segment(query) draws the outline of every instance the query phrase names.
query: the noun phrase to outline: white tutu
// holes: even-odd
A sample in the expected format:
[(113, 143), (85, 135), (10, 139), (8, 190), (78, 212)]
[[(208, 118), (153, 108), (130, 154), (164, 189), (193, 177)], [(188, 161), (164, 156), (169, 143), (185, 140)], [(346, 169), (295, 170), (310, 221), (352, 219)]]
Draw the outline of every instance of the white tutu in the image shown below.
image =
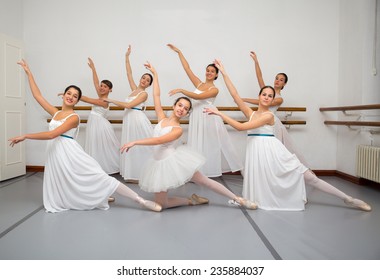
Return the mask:
[(205, 158), (201, 155), (184, 145), (182, 145), (172, 150), (169, 155), (161, 159), (151, 159), (143, 169), (139, 183), (142, 190), (149, 192), (158, 192), (165, 191), (182, 186), (192, 178), (195, 172), (199, 170), (205, 162)]

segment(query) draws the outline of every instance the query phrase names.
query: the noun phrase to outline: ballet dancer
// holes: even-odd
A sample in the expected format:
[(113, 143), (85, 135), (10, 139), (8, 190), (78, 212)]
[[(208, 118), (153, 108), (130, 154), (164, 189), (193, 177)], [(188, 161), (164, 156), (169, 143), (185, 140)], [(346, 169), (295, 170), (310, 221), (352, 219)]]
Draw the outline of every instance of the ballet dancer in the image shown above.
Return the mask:
[[(203, 109), (205, 106), (214, 107), (213, 103), (219, 92), (218, 88), (214, 85), (214, 81), (218, 76), (218, 70), (214, 64), (209, 64), (206, 68), (206, 79), (204, 83), (193, 73), (181, 50), (169, 43), (168, 47), (177, 53), (181, 63), (188, 77), (196, 88), (193, 92), (181, 88), (170, 91), (170, 95), (181, 93), (191, 99), (193, 104), (193, 111), (189, 118), (188, 135), (188, 145), (206, 157), (206, 164), (201, 168), (202, 173), (209, 177), (216, 177), (220, 176), (225, 172), (234, 172), (243, 170), (243, 164), (238, 156), (233, 143), (225, 126), (221, 119), (214, 116), (204, 114)], [(223, 156), (228, 166), (223, 166)]]
[(26, 134), (9, 139), (11, 147), (12, 146), (27, 139), (44, 140), (48, 140), (47, 155), (47, 159), (45, 166), (43, 185), (43, 203), (47, 212), (59, 212), (72, 209), (75, 210), (90, 210), (96, 208), (106, 210), (109, 208), (108, 201), (108, 197), (115, 192), (131, 199), (143, 206), (153, 211), (161, 211), (162, 207), (155, 202), (150, 201), (143, 198), (126, 186), (114, 178), (105, 173), (97, 161), (85, 152), (79, 144), (74, 138), (77, 136), (80, 122), (79, 116), (74, 112), (74, 107), (81, 98), (81, 91), (79, 87), (71, 85), (66, 88), (63, 95), (62, 110), (58, 110), (55, 106), (51, 105), (42, 95), (28, 66), (24, 59), (18, 62), (18, 63), (24, 70), (28, 78), (30, 88), (33, 96), (43, 109), (51, 115), (52, 119), (49, 124), (49, 131), (36, 133)]
[(177, 188), (183, 185), (190, 180), (195, 183), (206, 187), (214, 191), (231, 199), (236, 203), (249, 209), (257, 209), (256, 205), (250, 201), (237, 196), (222, 185), (214, 180), (207, 177), (199, 171), (205, 161), (204, 157), (185, 145), (177, 145), (183, 131), (180, 125), (180, 119), (188, 115), (192, 108), (191, 100), (186, 97), (179, 97), (175, 102), (173, 106), (173, 110), (168, 118), (162, 108), (160, 98), (160, 90), (157, 71), (149, 62), (144, 65), (153, 75), (153, 92), (155, 111), (159, 122), (155, 127), (153, 137), (137, 140), (124, 144), (121, 149), (122, 152), (128, 152), (136, 146), (154, 145), (154, 155), (146, 164), (143, 168), (139, 182), (141, 189), (147, 192), (153, 192), (155, 195), (155, 201), (161, 205), (164, 209), (181, 206), (205, 204), (209, 202), (207, 198), (204, 198), (194, 194), (189, 198), (177, 197), (169, 197), (167, 192), (171, 189)]
[(241, 123), (226, 115), (214, 108), (206, 108), (204, 113), (217, 115), (234, 128), (240, 131), (247, 131), (248, 135), (245, 166), (245, 172), (243, 182), (243, 197), (257, 203), (258, 208), (268, 210), (276, 210), (299, 211), (305, 209), (306, 194), (305, 189), (305, 183), (322, 191), (330, 194), (342, 199), (348, 205), (364, 211), (371, 211), (371, 206), (363, 201), (351, 197), (319, 178), (299, 161), (295, 155), (289, 152), (286, 148), (274, 135), (274, 127), (275, 121), (274, 114), (269, 109), (275, 97), (275, 89), (270, 86), (264, 86), (260, 91), (258, 98), (259, 102), (257, 112), (253, 111), (250, 107), (246, 105), (238, 93), (220, 61), (216, 60), (215, 63), (222, 74), (226, 85), (232, 97), (243, 113), (249, 121)]
[[(270, 107), (270, 111), (274, 112), (275, 123), (274, 132), (275, 136), (280, 140), (291, 153), (295, 154), (298, 158), (305, 166), (309, 166), (309, 165), (303, 155), (296, 149), (292, 139), (288, 132), (286, 128), (282, 123), (280, 119), (277, 117), (276, 113), (279, 107), (283, 104), (284, 100), (281, 93), (288, 81), (288, 76), (284, 73), (278, 73), (275, 77), (273, 88), (275, 89), (275, 97)], [(255, 52), (251, 51), (250, 55), (254, 62), (256, 75), (257, 79), (260, 89), (266, 85), (264, 81), (260, 65), (257, 56)], [(253, 98), (242, 98), (242, 100), (246, 102), (251, 104), (258, 105), (260, 100)]]
[(98, 161), (104, 171), (108, 174), (112, 174), (119, 173), (120, 155), (120, 142), (117, 137), (112, 126), (108, 120), (107, 115), (109, 112), (109, 103), (103, 100), (109, 96), (113, 86), (109, 80), (102, 80), (100, 83), (93, 60), (88, 57), (88, 65), (92, 71), (93, 83), (98, 96), (98, 98), (92, 98), (82, 95), (80, 101), (92, 104), (92, 108), (88, 118), (86, 127), (85, 150), (88, 154)]
[[(124, 108), (124, 113), (122, 125), (121, 143), (126, 143), (138, 139), (149, 137), (153, 134), (153, 128), (151, 123), (144, 111), (145, 107), (145, 103), (148, 97), (146, 90), (152, 84), (153, 78), (150, 73), (143, 74), (137, 86), (134, 81), (130, 61), (131, 47), (130, 44), (125, 56), (126, 71), (129, 84), (132, 91), (124, 102), (119, 101), (107, 98), (105, 100), (118, 106)], [(142, 165), (147, 161), (152, 153), (152, 148), (148, 146), (143, 147), (139, 147), (127, 154), (121, 154), (120, 167), (120, 173), (127, 182), (137, 183), (140, 175)]]

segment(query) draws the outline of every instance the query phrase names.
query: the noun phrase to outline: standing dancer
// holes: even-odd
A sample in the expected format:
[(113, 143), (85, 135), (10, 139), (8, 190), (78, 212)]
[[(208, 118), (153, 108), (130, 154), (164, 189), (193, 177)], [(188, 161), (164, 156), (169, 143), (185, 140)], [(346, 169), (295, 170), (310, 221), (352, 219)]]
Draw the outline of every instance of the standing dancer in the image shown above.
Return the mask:
[[(206, 164), (201, 168), (202, 173), (209, 177), (216, 177), (221, 176), (223, 172), (233, 172), (243, 170), (243, 165), (238, 156), (229, 134), (224, 124), (221, 119), (214, 116), (210, 116), (203, 113), (204, 107), (214, 107), (213, 103), (219, 91), (214, 84), (214, 80), (216, 80), (218, 75), (218, 70), (214, 64), (209, 64), (206, 68), (206, 81), (202, 82), (192, 71), (182, 52), (176, 47), (171, 44), (167, 44), (171, 49), (176, 52), (186, 73), (193, 84), (196, 88), (194, 92), (189, 91), (182, 89), (175, 89), (170, 92), (170, 96), (180, 92), (193, 100), (193, 111), (189, 118), (188, 139), (188, 145), (206, 157)], [(224, 157), (227, 166), (222, 165)]]
[(109, 111), (109, 103), (103, 100), (107, 98), (112, 90), (113, 84), (108, 80), (102, 80), (99, 84), (99, 79), (93, 62), (91, 58), (88, 58), (88, 64), (92, 71), (93, 82), (98, 96), (97, 100), (83, 95), (80, 100), (93, 105), (88, 118), (86, 129), (85, 151), (96, 160), (98, 161), (104, 171), (109, 174), (119, 173), (120, 155), (120, 143), (111, 124), (107, 119), (107, 115)]
[(12, 146), (27, 139), (44, 140), (48, 140), (47, 155), (47, 159), (45, 166), (43, 185), (43, 200), (44, 206), (47, 212), (58, 212), (71, 209), (76, 210), (89, 210), (97, 208), (105, 210), (109, 208), (108, 201), (108, 197), (115, 192), (131, 199), (143, 206), (154, 211), (161, 211), (161, 206), (154, 202), (144, 199), (125, 185), (114, 178), (106, 174), (96, 160), (87, 154), (75, 139), (78, 132), (80, 120), (78, 115), (74, 112), (74, 107), (81, 98), (81, 91), (79, 87), (72, 85), (68, 86), (65, 90), (63, 96), (62, 110), (59, 110), (48, 102), (42, 95), (26, 62), (23, 60), (18, 63), (24, 70), (28, 78), (31, 91), (33, 96), (43, 109), (51, 115), (52, 119), (49, 124), (49, 131), (22, 135), (9, 139), (11, 147)]
[(219, 116), (234, 128), (240, 131), (247, 131), (248, 133), (243, 190), (243, 197), (257, 203), (259, 208), (267, 210), (278, 210), (297, 211), (306, 209), (304, 205), (306, 198), (305, 183), (322, 191), (330, 194), (342, 199), (348, 205), (364, 211), (371, 211), (370, 205), (358, 199), (353, 198), (324, 181), (319, 178), (299, 161), (297, 157), (289, 152), (286, 148), (274, 135), (274, 126), (275, 120), (274, 115), (269, 109), (275, 97), (275, 90), (270, 86), (265, 86), (261, 88), (258, 98), (259, 102), (258, 109), (256, 112), (246, 105), (235, 88), (220, 61), (214, 61), (222, 74), (226, 85), (232, 97), (240, 109), (249, 120), (243, 124), (239, 122), (213, 108), (206, 108), (204, 112)]
[(256, 205), (250, 201), (237, 196), (222, 185), (214, 180), (209, 178), (202, 174), (199, 170), (205, 161), (203, 156), (183, 145), (178, 146), (178, 141), (182, 135), (183, 131), (180, 125), (180, 119), (188, 115), (192, 108), (191, 100), (186, 97), (180, 97), (175, 101), (171, 115), (167, 117), (162, 108), (160, 98), (160, 89), (158, 79), (158, 74), (151, 64), (145, 63), (146, 68), (151, 71), (154, 77), (153, 88), (153, 92), (155, 111), (159, 122), (155, 127), (153, 137), (134, 141), (125, 144), (121, 147), (122, 152), (128, 152), (136, 146), (154, 145), (154, 150), (153, 157), (147, 162), (142, 171), (139, 185), (142, 190), (155, 193), (155, 201), (160, 204), (164, 208), (169, 208), (181, 206), (198, 205), (208, 203), (208, 199), (199, 196), (194, 193), (190, 198), (176, 197), (169, 197), (167, 192), (171, 189), (177, 188), (183, 185), (190, 180), (197, 184), (208, 188), (235, 201), (236, 203), (249, 209), (256, 209)]
[[(124, 108), (124, 112), (121, 139), (121, 143), (125, 143), (139, 139), (149, 137), (153, 134), (153, 129), (152, 125), (144, 111), (145, 107), (145, 103), (148, 97), (146, 90), (153, 82), (153, 76), (149, 73), (143, 74), (138, 85), (133, 80), (132, 69), (130, 63), (131, 46), (129, 45), (125, 58), (127, 76), (130, 87), (132, 91), (124, 102), (108, 99), (105, 100), (120, 107)], [(142, 165), (148, 160), (152, 152), (152, 148), (148, 146), (144, 147), (139, 147), (130, 153), (121, 155), (120, 166), (120, 173), (125, 180), (136, 183), (140, 175)]]
[[(275, 77), (274, 83), (273, 87), (275, 90), (276, 95), (269, 109), (274, 113), (275, 123), (275, 129), (274, 133), (276, 137), (280, 140), (291, 153), (295, 154), (298, 158), (305, 166), (309, 166), (303, 155), (299, 153), (295, 147), (291, 138), (286, 128), (282, 123), (280, 119), (276, 116), (276, 112), (283, 102), (284, 100), (281, 94), (282, 89), (284, 88), (288, 81), (288, 76), (284, 73), (278, 73)], [(254, 62), (255, 66), (255, 70), (257, 79), (260, 89), (266, 85), (263, 79), (263, 77), (259, 62), (257, 56), (255, 52), (251, 51), (250, 54)], [(242, 98), (243, 101), (256, 105), (259, 105), (259, 100), (252, 98)]]

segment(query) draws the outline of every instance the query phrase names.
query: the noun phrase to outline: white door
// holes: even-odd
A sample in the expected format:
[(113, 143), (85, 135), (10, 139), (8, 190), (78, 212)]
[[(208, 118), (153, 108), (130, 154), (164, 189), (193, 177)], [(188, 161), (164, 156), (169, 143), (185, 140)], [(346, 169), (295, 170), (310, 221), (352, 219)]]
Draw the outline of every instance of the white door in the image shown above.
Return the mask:
[(18, 144), (12, 148), (9, 145), (8, 139), (25, 133), (25, 91), (24, 76), (23, 69), (16, 62), (23, 58), (23, 50), (21, 42), (3, 34), (0, 34), (0, 181), (26, 174), (25, 151), (25, 146), (24, 142)]

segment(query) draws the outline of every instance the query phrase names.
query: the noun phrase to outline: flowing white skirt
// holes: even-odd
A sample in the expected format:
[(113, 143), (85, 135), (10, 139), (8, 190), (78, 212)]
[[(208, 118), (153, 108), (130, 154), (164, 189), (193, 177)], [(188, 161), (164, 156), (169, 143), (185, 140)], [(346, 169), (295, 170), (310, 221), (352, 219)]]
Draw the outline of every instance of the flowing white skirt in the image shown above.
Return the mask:
[(246, 164), (244, 172), (243, 193), (243, 197), (255, 202), (260, 209), (271, 210), (278, 210), (297, 211), (304, 210), (304, 205), (306, 198), (305, 184), (303, 174), (307, 169), (297, 158), (295, 155), (290, 153), (280, 141), (276, 137), (256, 136), (248, 136), (247, 143), (246, 160)]
[(89, 210), (97, 208), (105, 210), (109, 208), (108, 201), (108, 197), (113, 194), (120, 183), (119, 181), (105, 173), (97, 161), (87, 154), (79, 144), (75, 140), (62, 137), (58, 137), (48, 142), (47, 160), (45, 166), (43, 186), (43, 200), (44, 206), (47, 212), (58, 212), (71, 209), (76, 210)]
[[(153, 133), (153, 129), (152, 125), (147, 117), (143, 111), (136, 110), (132, 109), (129, 109), (124, 112), (122, 131), (121, 140), (122, 145), (135, 140), (147, 138), (152, 137)], [(135, 146), (126, 153), (121, 153), (120, 166), (120, 173), (125, 180), (138, 180), (140, 177), (142, 167), (151, 157), (154, 149), (150, 146)]]
[(85, 151), (97, 161), (105, 172), (109, 174), (119, 173), (120, 169), (119, 167), (120, 161), (120, 143), (116, 136), (113, 128), (109, 121), (101, 115), (95, 114), (90, 113), (87, 124), (86, 128), (86, 132)]
[[(216, 177), (221, 176), (223, 172), (235, 172), (243, 169), (243, 165), (236, 151), (233, 143), (225, 125), (219, 116), (208, 115), (203, 112), (205, 105), (197, 104), (193, 109), (193, 111), (190, 115), (189, 120), (188, 141), (188, 145), (206, 158), (206, 164), (201, 168), (201, 172), (208, 177)], [(207, 107), (216, 107), (212, 105), (207, 105)]]

